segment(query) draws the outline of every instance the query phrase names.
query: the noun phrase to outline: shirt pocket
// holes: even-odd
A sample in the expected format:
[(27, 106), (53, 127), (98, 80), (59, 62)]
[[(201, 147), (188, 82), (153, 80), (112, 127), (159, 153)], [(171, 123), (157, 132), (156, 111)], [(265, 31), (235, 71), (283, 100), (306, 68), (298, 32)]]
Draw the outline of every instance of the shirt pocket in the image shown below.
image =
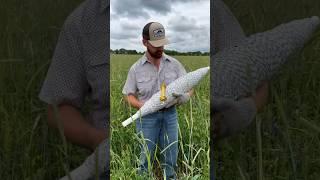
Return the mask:
[(177, 79), (178, 75), (174, 72), (166, 72), (164, 76), (165, 77), (165, 81), (166, 85), (168, 85)]
[(87, 66), (87, 79), (90, 86), (91, 92), (91, 97), (94, 103), (98, 107), (105, 107), (107, 94), (109, 94), (109, 78), (108, 76), (109, 62), (107, 58), (102, 56), (93, 56), (95, 57), (91, 57), (89, 62)]
[(148, 94), (152, 93), (152, 91), (154, 84), (154, 79), (150, 74), (142, 72), (141, 72), (137, 74), (137, 83), (138, 93), (142, 96), (144, 96)]

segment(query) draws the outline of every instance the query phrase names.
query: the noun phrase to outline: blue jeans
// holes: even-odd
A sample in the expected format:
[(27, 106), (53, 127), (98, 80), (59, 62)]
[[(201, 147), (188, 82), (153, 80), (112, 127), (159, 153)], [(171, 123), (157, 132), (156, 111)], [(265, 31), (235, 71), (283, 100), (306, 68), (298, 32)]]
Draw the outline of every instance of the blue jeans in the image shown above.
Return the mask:
[(141, 118), (136, 121), (136, 129), (138, 134), (143, 137), (142, 144), (140, 144), (141, 149), (140, 160), (139, 165), (140, 173), (147, 172), (151, 166), (148, 162), (148, 156), (150, 161), (150, 163), (153, 164), (155, 149), (157, 144), (159, 143), (161, 155), (161, 160), (160, 158), (162, 168), (167, 179), (176, 179), (176, 175), (175, 170), (177, 166), (178, 146), (178, 124), (176, 108), (174, 106), (164, 111), (159, 111), (148, 115)]

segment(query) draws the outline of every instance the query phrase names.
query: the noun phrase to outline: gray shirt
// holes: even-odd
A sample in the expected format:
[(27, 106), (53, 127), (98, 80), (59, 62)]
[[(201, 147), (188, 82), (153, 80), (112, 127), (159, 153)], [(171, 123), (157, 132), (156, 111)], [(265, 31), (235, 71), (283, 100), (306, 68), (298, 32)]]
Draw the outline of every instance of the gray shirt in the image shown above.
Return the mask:
[(74, 10), (66, 20), (62, 28), (50, 66), (39, 96), (41, 100), (49, 104), (69, 104), (81, 109), (87, 96), (91, 104), (90, 105), (90, 113), (88, 118), (95, 127), (100, 128), (107, 128), (109, 124), (109, 101), (106, 100), (109, 98), (108, 72), (109, 68), (109, 57), (108, 53), (109, 47), (109, 4), (107, 0), (87, 0)]
[(135, 63), (131, 67), (128, 73), (127, 79), (122, 92), (125, 96), (126, 95), (132, 94), (137, 96), (139, 100), (144, 102), (148, 100), (154, 94), (160, 90), (160, 86), (163, 81), (167, 86), (176, 79), (186, 74), (186, 70), (178, 60), (163, 53), (160, 63), (159, 72), (156, 67), (148, 61), (146, 55), (144, 55)]

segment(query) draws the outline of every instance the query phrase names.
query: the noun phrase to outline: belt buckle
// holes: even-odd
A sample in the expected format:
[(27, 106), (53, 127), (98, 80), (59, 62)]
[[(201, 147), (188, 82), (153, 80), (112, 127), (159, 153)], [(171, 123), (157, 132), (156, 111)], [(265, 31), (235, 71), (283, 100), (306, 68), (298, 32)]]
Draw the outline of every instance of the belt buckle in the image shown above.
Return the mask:
[(158, 112), (163, 112), (167, 110), (169, 108), (164, 108), (166, 107), (163, 108), (158, 110)]
[(172, 106), (167, 108), (165, 107), (159, 110), (158, 111), (158, 112), (162, 112), (167, 111), (172, 108), (174, 107), (174, 105)]

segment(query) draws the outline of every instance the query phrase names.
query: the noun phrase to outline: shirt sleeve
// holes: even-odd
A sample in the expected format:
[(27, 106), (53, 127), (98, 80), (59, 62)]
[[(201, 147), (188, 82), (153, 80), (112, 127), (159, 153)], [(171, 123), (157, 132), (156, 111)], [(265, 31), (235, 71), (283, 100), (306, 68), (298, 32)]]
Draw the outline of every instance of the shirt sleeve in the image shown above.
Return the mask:
[(60, 33), (57, 45), (49, 68), (44, 82), (39, 95), (39, 98), (43, 101), (49, 104), (58, 104), (65, 103), (73, 105), (79, 108), (82, 106), (86, 93), (89, 89), (89, 87), (86, 76), (85, 68), (82, 55), (81, 45), (81, 41), (78, 21), (79, 17), (75, 16), (70, 16), (66, 21)]
[(187, 75), (187, 73), (183, 65), (178, 61), (177, 60), (177, 64), (178, 68), (177, 67), (178, 73), (178, 77), (184, 76), (186, 73)]
[(122, 92), (124, 95), (135, 94), (136, 94), (137, 90), (136, 77), (135, 72), (133, 67), (131, 67), (128, 73), (128, 75), (124, 86)]
[(220, 51), (238, 44), (246, 37), (240, 24), (234, 15), (224, 2), (221, 0), (215, 0), (215, 2), (213, 8), (213, 19), (214, 23), (213, 30), (213, 36), (214, 40), (211, 44), (214, 48), (215, 53), (218, 51)]

